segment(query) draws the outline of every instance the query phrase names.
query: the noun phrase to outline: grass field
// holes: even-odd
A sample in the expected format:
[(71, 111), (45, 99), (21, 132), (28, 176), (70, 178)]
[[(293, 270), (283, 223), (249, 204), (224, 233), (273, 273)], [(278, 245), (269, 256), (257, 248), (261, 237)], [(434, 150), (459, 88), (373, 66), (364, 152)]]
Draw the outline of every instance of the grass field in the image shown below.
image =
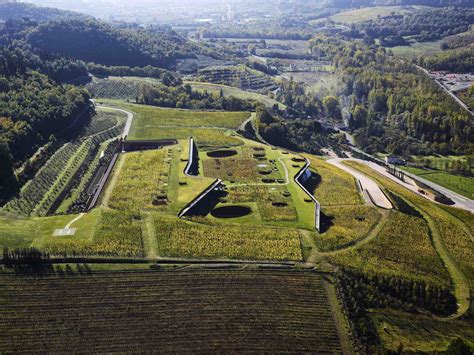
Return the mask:
[(169, 109), (143, 105), (128, 104), (120, 101), (107, 100), (103, 100), (104, 102), (132, 111), (135, 115), (128, 139), (135, 140), (160, 139), (187, 139), (192, 135), (199, 145), (212, 147), (241, 145), (241, 141), (225, 133), (229, 130), (236, 129), (249, 117), (250, 113), (246, 112), (194, 111), (189, 110)]
[(128, 353), (137, 351), (175, 353), (249, 353), (299, 352), (342, 353), (342, 347), (323, 278), (315, 273), (296, 272), (223, 270), (215, 271), (183, 271), (169, 272), (138, 271), (83, 274), (34, 278), (0, 274), (2, 306), (0, 310), (1, 352), (33, 353), (96, 352), (113, 352)]
[(113, 191), (108, 204), (112, 209), (134, 211), (137, 215), (142, 210), (157, 208), (153, 203), (159, 193), (167, 196), (168, 176), (170, 167), (169, 162), (165, 162), (165, 158), (167, 150), (163, 149), (139, 152), (133, 152), (123, 155), (124, 165), (118, 177), (117, 183)]
[(229, 97), (231, 96), (242, 99), (248, 99), (255, 100), (262, 103), (266, 106), (270, 108), (276, 105), (282, 110), (286, 109), (286, 106), (279, 102), (265, 95), (246, 91), (235, 87), (224, 85), (208, 83), (198, 82), (184, 82), (185, 84), (189, 84), (194, 90), (201, 91), (206, 91), (210, 93), (218, 93), (222, 92), (225, 97)]
[(440, 171), (426, 170), (417, 168), (409, 167), (403, 167), (402, 169), (413, 174), (420, 176), (425, 179), (433, 182), (447, 188), (464, 196), (470, 199), (474, 199), (474, 178), (455, 175)]
[(314, 194), (322, 206), (345, 205), (355, 205), (362, 204), (362, 199), (358, 191), (355, 179), (351, 175), (336, 167), (327, 163), (322, 159), (307, 155), (306, 156), (310, 162), (312, 171), (318, 175), (319, 182), (315, 190)]

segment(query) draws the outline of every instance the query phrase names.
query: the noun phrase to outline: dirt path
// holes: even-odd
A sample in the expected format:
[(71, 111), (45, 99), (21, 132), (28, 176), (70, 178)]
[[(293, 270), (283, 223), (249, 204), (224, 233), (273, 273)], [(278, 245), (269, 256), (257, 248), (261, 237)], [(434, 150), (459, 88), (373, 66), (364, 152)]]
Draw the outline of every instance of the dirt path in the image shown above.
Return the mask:
[(80, 213), (79, 215), (72, 220), (66, 225), (64, 229), (69, 229), (73, 223), (74, 223), (80, 219), (86, 214), (84, 213)]
[(157, 254), (158, 244), (157, 242), (155, 229), (153, 223), (153, 218), (150, 212), (142, 214), (143, 218), (142, 230), (145, 253), (146, 257), (151, 260), (156, 260), (158, 255)]
[(105, 189), (104, 195), (102, 200), (101, 205), (107, 207), (112, 193), (124, 164), (125, 160), (125, 156), (121, 155), (120, 157), (119, 155), (119, 160), (111, 174), (113, 176), (112, 177), (109, 181)]
[(455, 319), (461, 317), (469, 311), (470, 305), (470, 286), (469, 281), (447, 250), (437, 223), (427, 214), (423, 210), (419, 210), (423, 213), (424, 217), (428, 224), (431, 232), (432, 242), (435, 249), (448, 271), (452, 280), (454, 290), (454, 294), (457, 300), (458, 304), (457, 312), (445, 319)]

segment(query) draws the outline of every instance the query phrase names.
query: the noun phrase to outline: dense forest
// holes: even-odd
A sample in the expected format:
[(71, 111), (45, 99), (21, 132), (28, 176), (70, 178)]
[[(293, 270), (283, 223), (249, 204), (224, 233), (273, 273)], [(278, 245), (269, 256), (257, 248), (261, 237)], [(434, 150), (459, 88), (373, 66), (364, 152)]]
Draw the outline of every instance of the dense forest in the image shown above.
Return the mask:
[(27, 3), (0, 2), (0, 20), (20, 20), (26, 18), (34, 21), (41, 22), (61, 18), (68, 18), (87, 17), (78, 13), (52, 8), (35, 6), (35, 5)]
[(414, 66), (388, 55), (383, 48), (370, 47), (362, 43), (351, 43), (332, 37), (318, 36), (311, 41), (312, 51), (324, 59), (331, 59), (337, 70), (338, 75), (345, 85), (344, 94), (351, 98), (349, 125), (354, 134), (358, 144), (371, 152), (385, 152), (404, 155), (417, 154), (428, 154), (434, 151), (443, 154), (452, 153), (467, 154), (473, 151), (474, 127), (470, 115), (459, 107), (455, 101), (446, 94)]
[[(38, 65), (38, 58), (26, 51), (5, 48), (0, 51), (0, 158), (2, 165), (2, 172), (0, 176), (0, 203), (11, 194), (16, 191), (16, 179), (13, 169), (34, 153), (41, 146), (54, 139), (54, 135), (75, 124), (77, 119), (87, 117), (90, 113), (89, 95), (85, 90), (68, 85), (63, 85), (56, 82), (54, 76), (61, 72), (57, 67), (58, 71), (54, 71), (48, 76), (49, 65)], [(40, 68), (43, 72), (34, 71)]]
[(474, 72), (474, 47), (468, 48), (444, 51), (431, 56), (423, 56), (418, 59), (418, 64), (421, 66), (430, 70), (439, 71), (447, 71), (461, 73), (467, 73)]
[(436, 40), (446, 36), (452, 35), (468, 31), (470, 26), (474, 21), (474, 10), (462, 8), (450, 8), (420, 9), (411, 13), (400, 15), (395, 13), (386, 17), (380, 17), (374, 20), (364, 22), (356, 24), (345, 34), (357, 38), (364, 38), (367, 43), (374, 43), (375, 40), (379, 40), (381, 45), (389, 47), (407, 44), (405, 37), (409, 36), (413, 40), (420, 42)]
[(115, 65), (134, 66), (139, 67), (149, 65), (164, 67), (172, 66), (176, 58), (183, 58), (193, 56), (184, 39), (171, 30), (156, 31), (119, 29), (113, 27), (105, 23), (96, 20), (68, 19), (62, 19), (41, 24), (31, 30), (26, 36), (27, 42), (35, 48), (45, 51), (83, 60), (111, 66)]

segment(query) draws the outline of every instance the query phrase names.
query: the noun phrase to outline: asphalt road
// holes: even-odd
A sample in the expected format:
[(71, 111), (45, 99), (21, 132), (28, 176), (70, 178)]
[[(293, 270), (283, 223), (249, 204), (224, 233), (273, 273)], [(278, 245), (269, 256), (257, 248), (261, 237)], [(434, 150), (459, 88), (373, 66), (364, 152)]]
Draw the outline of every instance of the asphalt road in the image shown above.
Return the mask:
[[(450, 190), (423, 178), (406, 172), (404, 172), (406, 176), (415, 179), (440, 192), (451, 199), (454, 203), (453, 207), (460, 208), (474, 213), (474, 201), (467, 198)], [(424, 197), (426, 197), (418, 192), (417, 187), (411, 184), (402, 181), (387, 172), (384, 167), (372, 162), (356, 159), (352, 159), (367, 165), (381, 174), (391, 179), (399, 184)]]

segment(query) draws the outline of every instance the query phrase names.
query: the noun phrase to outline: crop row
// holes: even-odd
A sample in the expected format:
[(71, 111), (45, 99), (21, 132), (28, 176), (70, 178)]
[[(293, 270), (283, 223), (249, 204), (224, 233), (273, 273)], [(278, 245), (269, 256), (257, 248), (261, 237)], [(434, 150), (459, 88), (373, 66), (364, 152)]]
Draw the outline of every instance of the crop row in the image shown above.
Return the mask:
[(19, 196), (10, 201), (5, 207), (6, 210), (16, 212), (21, 214), (28, 215), (33, 211), (35, 207), (43, 198), (48, 191), (52, 184), (58, 177), (66, 164), (82, 145), (77, 142), (75, 143), (67, 143), (56, 152), (40, 170), (33, 179), (28, 182), (23, 188), (20, 193)]
[(283, 228), (242, 226), (238, 225), (228, 225), (224, 228), (218, 225), (207, 225), (200, 223), (194, 223), (156, 214), (154, 218), (155, 233), (157, 237), (159, 254), (164, 256), (181, 257), (220, 258), (229, 258), (263, 260), (301, 260), (301, 250), (298, 230)]
[(108, 112), (102, 111), (98, 111), (97, 114), (85, 128), (82, 134), (83, 137), (87, 137), (90, 136), (95, 135), (108, 130), (120, 124), (115, 113)]
[(101, 80), (92, 82), (86, 85), (86, 87), (92, 95), (94, 97), (99, 98), (122, 99), (132, 99), (134, 100), (139, 93), (140, 88), (142, 84), (139, 80), (119, 79), (103, 79)]
[(182, 352), (298, 352), (341, 353), (341, 346), (322, 278), (312, 273), (268, 271), (220, 271), (140, 272), (110, 272), (80, 276), (52, 277), (31, 279), (0, 275), (1, 282), (4, 287), (0, 312), (0, 328), (3, 340), (0, 344), (0, 352), (133, 352), (139, 351)]
[(106, 144), (105, 150), (98, 150), (94, 158), (88, 166), (83, 178), (81, 179), (77, 188), (79, 192), (76, 199), (71, 202), (67, 209), (67, 214), (72, 214), (86, 211), (88, 201), (95, 191), (94, 185), (100, 181), (101, 175), (100, 173), (106, 171), (107, 164), (110, 162), (113, 155), (117, 148), (118, 141), (114, 140), (107, 143)]
[[(28, 182), (23, 188), (18, 196), (10, 201), (5, 207), (6, 210), (26, 215), (33, 213), (40, 215), (46, 215), (52, 206), (73, 177), (87, 157), (95, 151), (97, 145), (120, 134), (124, 123), (115, 121), (115, 125), (109, 126), (113, 121), (109, 118), (105, 119), (102, 116), (97, 119), (96, 116), (85, 130), (88, 136), (66, 144), (57, 151), (38, 172), (33, 179)], [(96, 120), (103, 123), (95, 124)]]
[(63, 170), (48, 190), (42, 200), (38, 203), (33, 211), (34, 214), (41, 216), (47, 215), (51, 207), (68, 183), (73, 177), (89, 155), (93, 152), (93, 146), (91, 140), (87, 140), (81, 144), (76, 152), (68, 161), (63, 168)]
[(213, 83), (229, 85), (257, 91), (267, 92), (276, 89), (276, 84), (272, 81), (262, 76), (258, 76), (245, 70), (234, 69), (230, 68), (226, 68), (224, 69), (213, 69), (201, 70), (199, 73), (200, 80)]

